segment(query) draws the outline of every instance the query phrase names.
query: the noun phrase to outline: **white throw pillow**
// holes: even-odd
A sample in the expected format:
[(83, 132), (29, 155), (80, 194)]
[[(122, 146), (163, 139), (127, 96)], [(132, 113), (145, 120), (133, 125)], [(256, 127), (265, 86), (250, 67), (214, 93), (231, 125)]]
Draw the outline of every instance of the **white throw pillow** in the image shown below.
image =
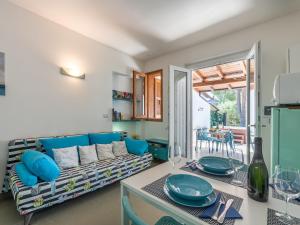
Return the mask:
[(73, 146), (73, 147), (62, 148), (56, 149), (52, 149), (54, 154), (54, 158), (56, 162), (61, 169), (65, 169), (79, 166), (79, 161), (77, 149), (77, 146)]
[(85, 165), (90, 163), (98, 161), (98, 159), (95, 145), (92, 145), (88, 146), (78, 146), (79, 150), (79, 153), (81, 165)]
[(112, 144), (97, 144), (97, 148), (98, 158), (100, 160), (110, 159), (114, 159), (115, 157), (112, 150)]
[(127, 155), (128, 153), (126, 146), (126, 145), (125, 141), (114, 141), (113, 143), (112, 141), (113, 147), (113, 154), (116, 156), (120, 156)]

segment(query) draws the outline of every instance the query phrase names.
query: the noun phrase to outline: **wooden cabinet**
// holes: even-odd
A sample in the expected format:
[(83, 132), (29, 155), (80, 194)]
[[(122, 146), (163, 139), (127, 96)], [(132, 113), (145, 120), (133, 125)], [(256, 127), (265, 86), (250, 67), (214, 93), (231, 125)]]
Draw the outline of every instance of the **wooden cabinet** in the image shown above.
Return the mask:
[(152, 154), (153, 158), (158, 159), (165, 161), (168, 161), (168, 149), (169, 145), (167, 140), (157, 139), (148, 139), (147, 141), (149, 145), (149, 152)]

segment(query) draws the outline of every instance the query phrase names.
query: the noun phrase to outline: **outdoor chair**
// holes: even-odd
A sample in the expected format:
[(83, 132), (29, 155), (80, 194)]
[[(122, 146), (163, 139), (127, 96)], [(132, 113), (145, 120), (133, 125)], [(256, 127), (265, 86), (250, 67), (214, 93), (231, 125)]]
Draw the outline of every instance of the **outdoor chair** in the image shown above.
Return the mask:
[[(208, 133), (207, 128), (199, 128), (201, 129), (197, 129), (196, 136), (196, 145), (195, 150), (197, 151), (200, 146), (200, 151), (202, 147), (202, 142), (203, 142), (208, 146), (209, 152), (209, 154), (211, 150), (211, 146), (213, 139), (212, 137), (209, 137), (209, 131)], [(199, 147), (198, 145), (198, 141), (200, 145)]]
[(234, 137), (232, 131), (229, 130), (228, 132), (227, 130), (222, 138), (218, 138), (214, 137), (212, 141), (214, 143), (216, 143), (216, 151), (218, 152), (219, 147), (221, 146), (221, 149), (223, 153), (224, 151), (224, 144), (227, 152), (228, 153), (229, 148), (234, 151), (235, 150), (234, 141)]

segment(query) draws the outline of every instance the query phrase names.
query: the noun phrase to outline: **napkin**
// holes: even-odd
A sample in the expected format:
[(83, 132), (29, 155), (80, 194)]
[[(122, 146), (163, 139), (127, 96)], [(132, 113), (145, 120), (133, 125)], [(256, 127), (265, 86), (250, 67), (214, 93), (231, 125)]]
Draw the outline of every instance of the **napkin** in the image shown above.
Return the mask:
[(187, 162), (186, 165), (188, 167), (192, 170), (196, 170), (197, 169), (196, 165), (196, 161), (195, 160), (193, 161)]
[[(220, 201), (221, 196), (220, 192), (217, 196), (216, 202), (212, 205), (206, 208), (199, 216), (199, 218), (203, 218), (210, 219), (212, 217), (216, 210)], [(241, 219), (243, 218), (240, 214), (235, 208), (231, 207), (230, 207), (226, 214), (225, 218), (228, 219)], [(219, 215), (223, 212), (225, 205), (222, 205), (220, 208)]]

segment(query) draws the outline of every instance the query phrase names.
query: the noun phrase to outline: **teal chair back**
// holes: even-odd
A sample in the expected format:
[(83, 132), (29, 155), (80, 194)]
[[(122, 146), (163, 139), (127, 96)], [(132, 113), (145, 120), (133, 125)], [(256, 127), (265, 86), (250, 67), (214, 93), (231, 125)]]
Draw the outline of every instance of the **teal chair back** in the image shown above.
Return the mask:
[(203, 128), (199, 129), (197, 129), (197, 140), (205, 140), (205, 141), (209, 140), (207, 129)]
[[(130, 204), (127, 196), (124, 196), (122, 199), (122, 204), (125, 211), (126, 215), (131, 223), (131, 225), (148, 225), (138, 217), (133, 210)], [(176, 221), (176, 220), (169, 216), (163, 216), (165, 217), (161, 217), (155, 224), (156, 225), (184, 225), (180, 223)]]
[(225, 141), (225, 143), (228, 143), (229, 144), (231, 149), (234, 149), (235, 148), (234, 143), (234, 136), (232, 131), (230, 130), (228, 131), (227, 131), (224, 137)]
[(132, 208), (129, 202), (128, 197), (124, 196), (122, 199), (122, 204), (126, 214), (131, 222), (132, 222), (132, 225), (148, 225), (142, 221), (135, 213)]

